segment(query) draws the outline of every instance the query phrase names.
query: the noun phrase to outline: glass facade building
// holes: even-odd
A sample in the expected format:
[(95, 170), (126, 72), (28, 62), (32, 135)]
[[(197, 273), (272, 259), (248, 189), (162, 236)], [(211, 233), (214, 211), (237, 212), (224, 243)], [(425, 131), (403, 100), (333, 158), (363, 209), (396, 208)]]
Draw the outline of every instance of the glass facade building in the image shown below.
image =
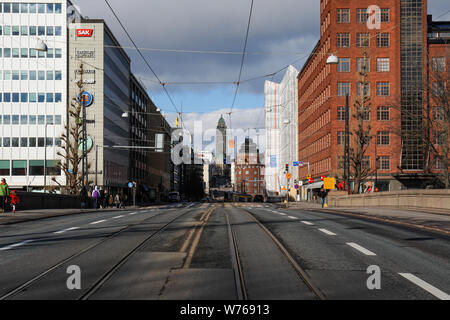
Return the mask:
[[(56, 165), (61, 144), (60, 138), (66, 121), (67, 99), (67, 26), (66, 11), (71, 2), (58, 0), (26, 1), (6, 1), (0, 1), (0, 137), (0, 175), (5, 178), (11, 187), (18, 188), (41, 189), (44, 184), (44, 167), (47, 166), (47, 185), (51, 185), (53, 176), (60, 184), (65, 184), (65, 178)], [(38, 39), (42, 40), (48, 47), (48, 51), (37, 51)]]

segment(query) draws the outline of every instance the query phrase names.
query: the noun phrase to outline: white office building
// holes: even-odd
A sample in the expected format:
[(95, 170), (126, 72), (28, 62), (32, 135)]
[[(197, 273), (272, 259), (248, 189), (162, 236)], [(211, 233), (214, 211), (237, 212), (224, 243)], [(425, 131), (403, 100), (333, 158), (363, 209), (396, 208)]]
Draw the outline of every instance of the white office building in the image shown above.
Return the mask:
[[(67, 113), (67, 8), (71, 2), (59, 0), (42, 0), (38, 2), (17, 0), (13, 1), (4, 0), (0, 4), (0, 133), (0, 177), (6, 178), (9, 185), (14, 188), (42, 189), (44, 182), (44, 165), (46, 157), (47, 175), (47, 185), (54, 185), (52, 177), (56, 178), (58, 183), (65, 184), (65, 177), (55, 166), (58, 159), (57, 153), (60, 149), (61, 142), (60, 137), (64, 130)], [(49, 48), (45, 51), (36, 50), (43, 42)]]
[[(299, 73), (295, 67), (289, 66), (281, 83), (266, 81), (265, 86), (265, 114), (266, 140), (265, 161), (266, 169), (265, 173), (266, 191), (269, 196), (286, 195), (289, 187), (293, 188), (294, 180), (298, 178), (298, 167), (294, 167), (294, 162), (301, 161), (298, 157), (298, 86), (297, 77)], [(287, 163), (289, 166), (289, 172), (293, 174), (293, 178), (289, 186), (285, 174)]]

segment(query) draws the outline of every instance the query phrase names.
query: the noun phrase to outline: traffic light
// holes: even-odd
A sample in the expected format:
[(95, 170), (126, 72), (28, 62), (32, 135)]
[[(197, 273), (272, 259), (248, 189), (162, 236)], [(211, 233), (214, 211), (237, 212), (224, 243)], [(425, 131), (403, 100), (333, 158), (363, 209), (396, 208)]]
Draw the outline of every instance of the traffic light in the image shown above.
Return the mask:
[(286, 173), (290, 172), (289, 171), (289, 164), (286, 164)]

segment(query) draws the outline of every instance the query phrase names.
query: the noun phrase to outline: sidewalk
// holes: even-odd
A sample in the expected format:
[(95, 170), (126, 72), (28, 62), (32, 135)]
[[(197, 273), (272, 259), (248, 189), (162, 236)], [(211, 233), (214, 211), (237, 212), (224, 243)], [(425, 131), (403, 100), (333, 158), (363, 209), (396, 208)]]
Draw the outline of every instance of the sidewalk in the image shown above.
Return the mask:
[(80, 209), (47, 209), (19, 211), (13, 214), (12, 212), (0, 213), (0, 225), (8, 225), (51, 218), (63, 216), (73, 215), (80, 214), (86, 214), (106, 212), (112, 211), (137, 210), (154, 209), (165, 205), (156, 205), (154, 206), (136, 207), (130, 206), (125, 208), (115, 209), (117, 208), (97, 209), (99, 210), (91, 209), (82, 210)]
[(389, 223), (408, 227), (417, 228), (428, 231), (442, 233), (440, 234), (450, 235), (450, 210), (432, 210), (426, 211), (422, 209), (406, 208), (370, 207), (348, 207), (330, 208), (322, 209), (321, 205), (312, 203), (301, 203), (291, 206), (290, 210), (312, 210), (320, 212), (336, 214), (351, 217), (362, 218), (385, 223)]

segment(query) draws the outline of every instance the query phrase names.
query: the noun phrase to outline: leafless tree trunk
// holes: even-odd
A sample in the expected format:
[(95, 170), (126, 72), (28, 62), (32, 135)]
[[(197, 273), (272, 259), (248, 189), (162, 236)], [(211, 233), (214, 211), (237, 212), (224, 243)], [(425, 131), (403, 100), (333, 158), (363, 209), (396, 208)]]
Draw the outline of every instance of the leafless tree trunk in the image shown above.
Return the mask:
[[(62, 172), (64, 172), (67, 178), (67, 185), (65, 188), (69, 194), (80, 194), (83, 179), (80, 167), (82, 160), (82, 151), (78, 150), (83, 138), (83, 128), (82, 115), (83, 107), (81, 99), (74, 97), (70, 103), (70, 106), (68, 111), (69, 117), (65, 128), (65, 132), (61, 136), (64, 152), (60, 151), (56, 153), (62, 158), (57, 165)], [(83, 64), (81, 64), (79, 69), (80, 79), (77, 83), (80, 98), (84, 90), (83, 78), (84, 70)], [(55, 178), (51, 178), (54, 182), (58, 183)], [(65, 187), (60, 185), (61, 189)]]

